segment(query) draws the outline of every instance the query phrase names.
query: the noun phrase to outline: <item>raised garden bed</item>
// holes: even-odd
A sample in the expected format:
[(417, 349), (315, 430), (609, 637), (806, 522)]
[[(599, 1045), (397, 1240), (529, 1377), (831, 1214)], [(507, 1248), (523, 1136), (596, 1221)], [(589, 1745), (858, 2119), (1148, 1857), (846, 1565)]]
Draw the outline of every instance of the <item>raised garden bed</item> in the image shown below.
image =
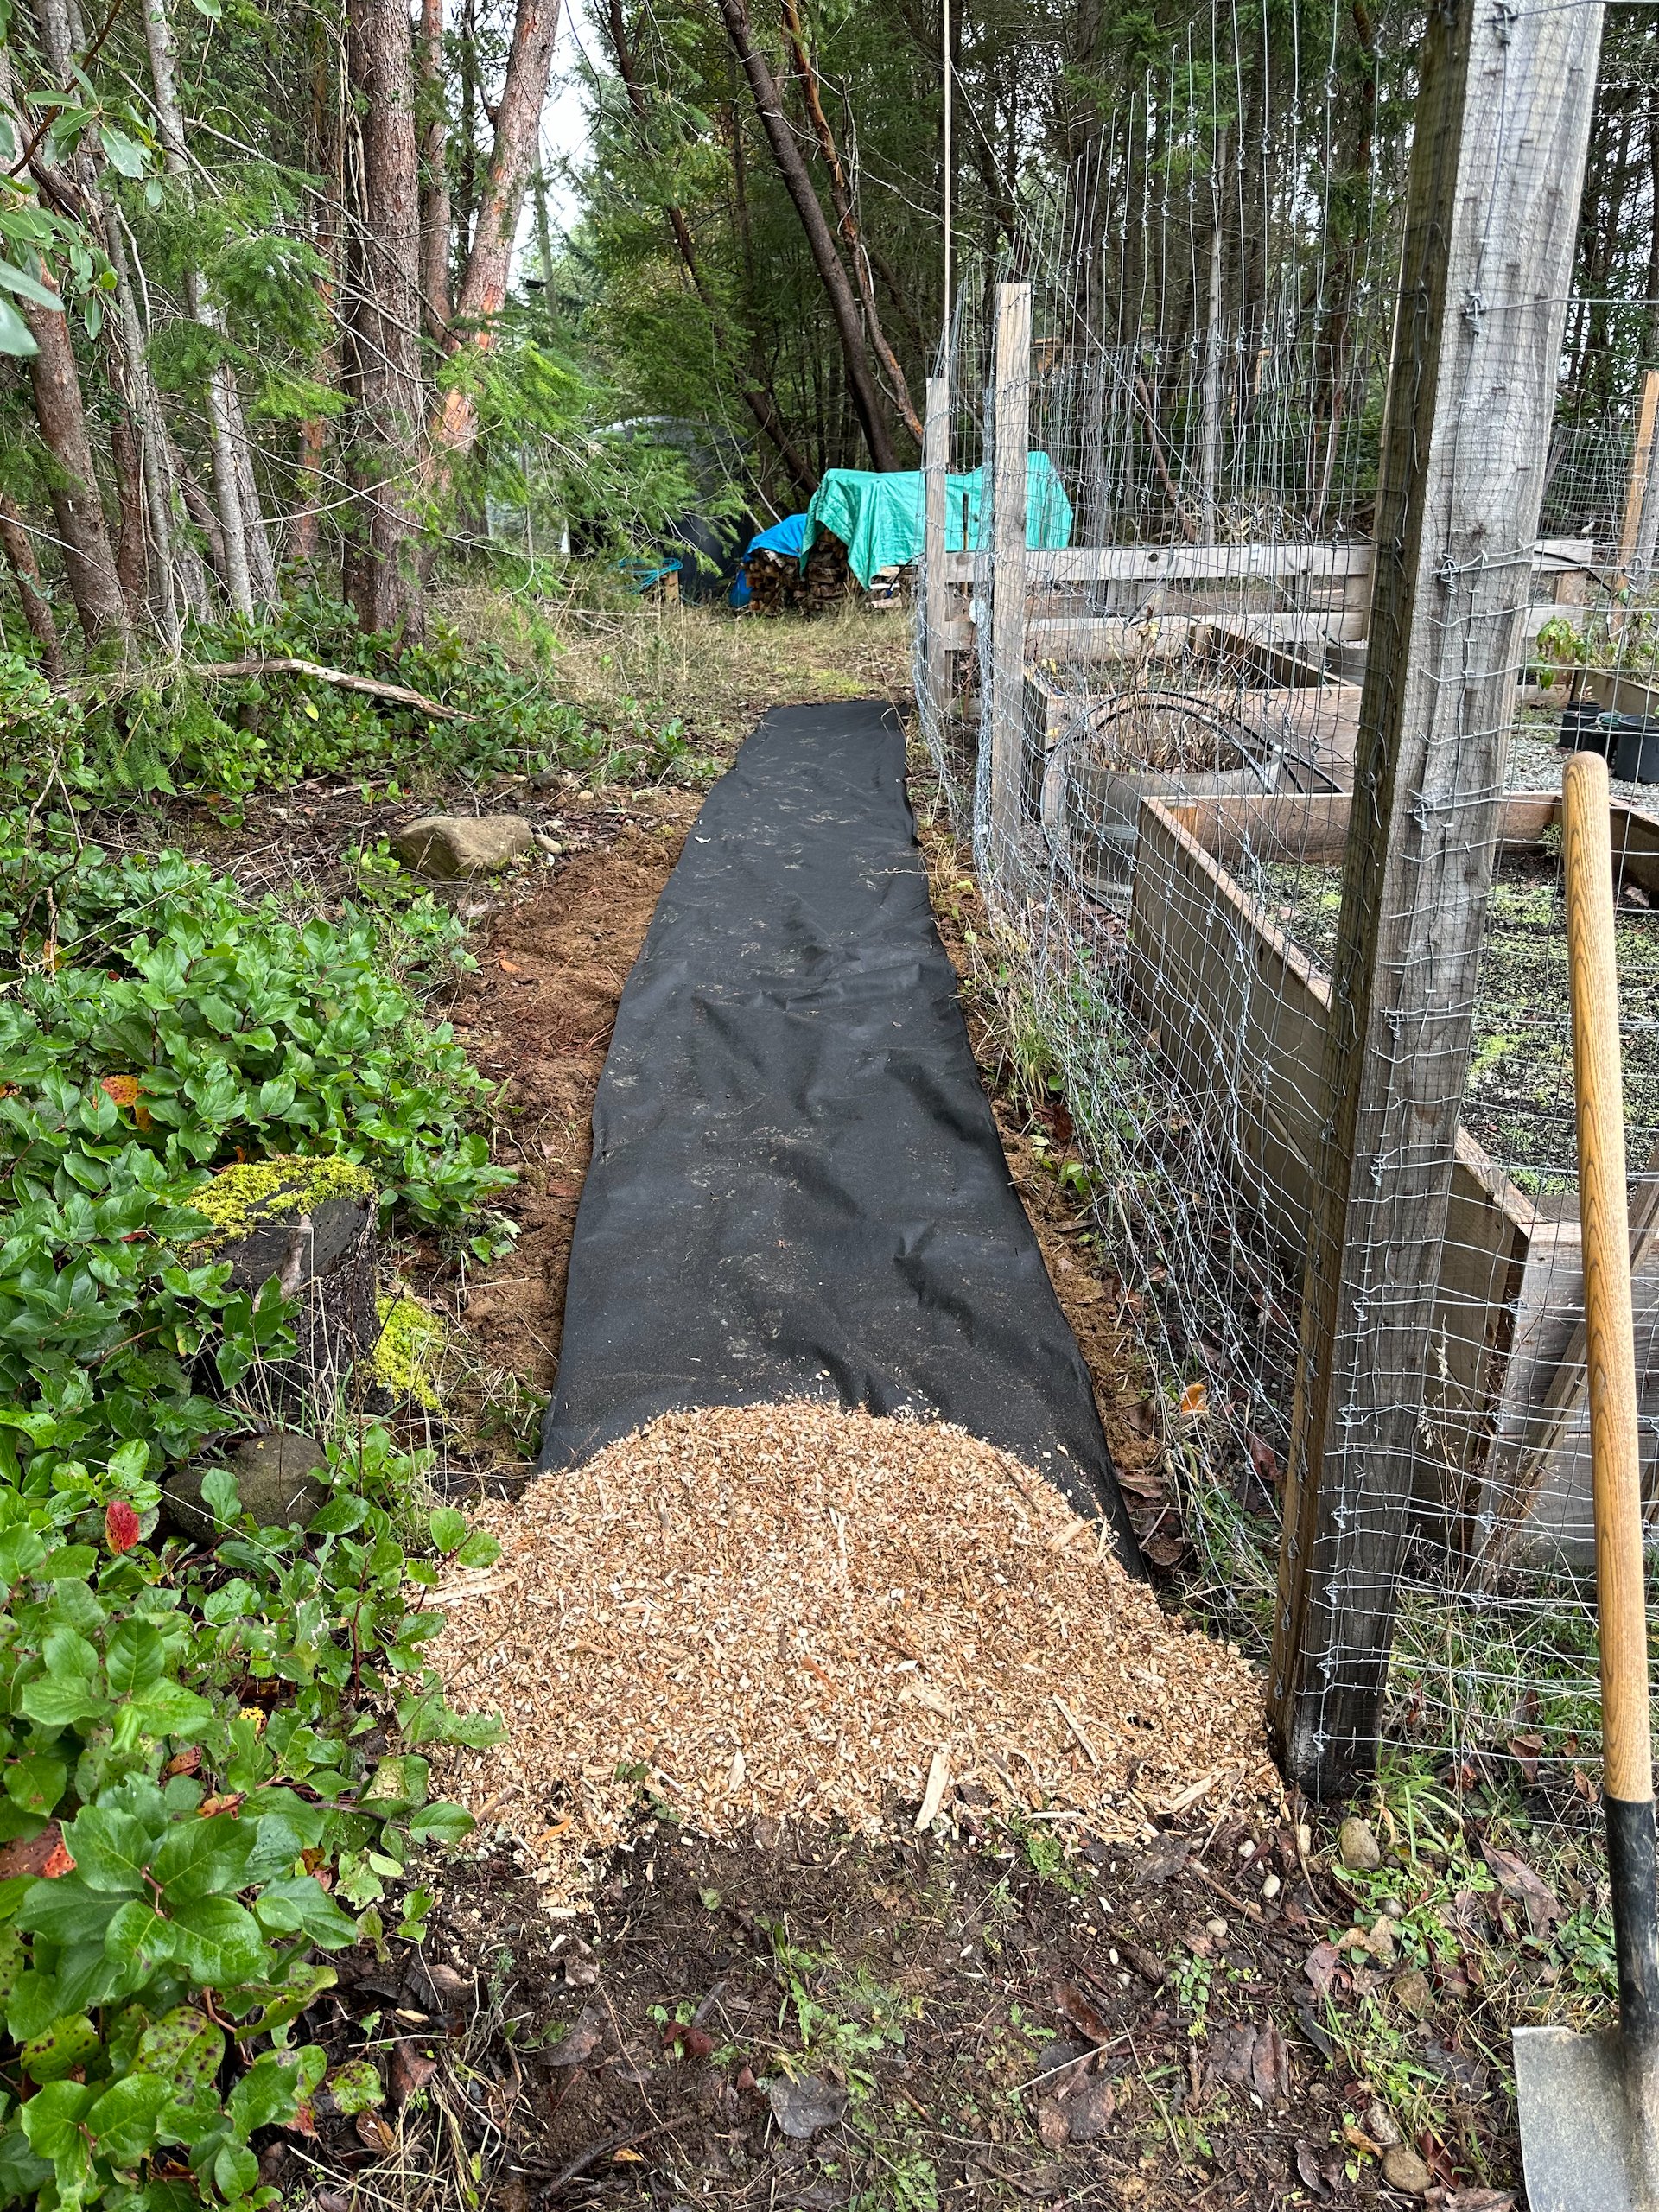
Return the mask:
[[(1582, 1307), (1571, 1172), (1570, 1070), (1554, 1058), (1543, 1075), (1529, 1067), (1500, 996), (1489, 995), (1475, 1053), (1474, 1127), (1460, 1129), (1433, 1333), (1437, 1372), (1420, 1454), (1416, 1504), (1424, 1529), (1483, 1571), (1541, 1558), (1583, 1564), (1590, 1545), (1588, 1462), (1581, 1404), (1559, 1378)], [(1132, 989), (1175, 1081), (1206, 1116), (1214, 1141), (1296, 1273), (1304, 1259), (1328, 1112), (1324, 1058), (1332, 987), (1317, 956), (1335, 941), (1331, 893), (1347, 830), (1350, 799), (1342, 794), (1142, 805), (1129, 930)], [(1546, 794), (1509, 800), (1501, 824), (1506, 870), (1497, 904), (1499, 989), (1530, 1014), (1565, 1020), (1564, 952), (1546, 978), (1526, 974), (1552, 896), (1541, 866), (1559, 830), (1559, 801)], [(1550, 1162), (1499, 1164), (1476, 1132), (1498, 1141), (1518, 1112), (1507, 1093), (1550, 1085), (1560, 1118)], [(1618, 881), (1659, 902), (1659, 819), (1615, 808), (1615, 863)], [(1659, 1269), (1638, 1273), (1638, 1361), (1644, 1375), (1644, 1458), (1659, 1461)], [(1636, 1116), (1659, 1098), (1659, 1040), (1630, 995)], [(1643, 975), (1659, 971), (1659, 921), (1637, 915), (1626, 927), (1643, 933)], [(1656, 1131), (1638, 1120), (1633, 1131), (1634, 1173)]]

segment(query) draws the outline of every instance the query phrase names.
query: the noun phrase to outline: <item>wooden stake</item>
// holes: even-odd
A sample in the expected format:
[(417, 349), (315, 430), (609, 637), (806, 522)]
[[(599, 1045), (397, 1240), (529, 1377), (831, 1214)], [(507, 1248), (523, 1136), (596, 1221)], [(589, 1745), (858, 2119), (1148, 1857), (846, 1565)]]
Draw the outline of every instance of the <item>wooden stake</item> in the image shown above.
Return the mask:
[(923, 453), (924, 499), (923, 716), (930, 733), (940, 729), (946, 711), (948, 658), (945, 643), (947, 592), (945, 568), (946, 538), (946, 475), (949, 460), (950, 382), (948, 376), (929, 378), (926, 382)]
[(1632, 569), (1646, 565), (1641, 559), (1642, 543), (1646, 540), (1648, 562), (1651, 561), (1656, 529), (1659, 529), (1659, 486), (1652, 484), (1656, 429), (1659, 425), (1659, 369), (1649, 368), (1644, 372), (1638, 407), (1636, 435), (1624, 509), (1618, 565), (1622, 579), (1628, 583)]
[(993, 395), (994, 439), (991, 531), (991, 677), (987, 704), (991, 760), (991, 821), (994, 849), (1000, 862), (1010, 856), (1019, 839), (1022, 810), (1024, 685), (1032, 301), (1030, 283), (998, 284)]
[(1325, 1063), (1330, 1111), (1319, 1200), (1310, 1239), (1268, 1694), (1275, 1747), (1288, 1775), (1312, 1796), (1337, 1796), (1374, 1766), (1408, 1526), (1459, 1115), (1471, 1045), (1478, 954), (1496, 845), (1504, 734), (1510, 719), (1556, 382), (1601, 28), (1600, 5), (1457, 0), (1431, 12), (1426, 37), (1378, 489), (1371, 623)]

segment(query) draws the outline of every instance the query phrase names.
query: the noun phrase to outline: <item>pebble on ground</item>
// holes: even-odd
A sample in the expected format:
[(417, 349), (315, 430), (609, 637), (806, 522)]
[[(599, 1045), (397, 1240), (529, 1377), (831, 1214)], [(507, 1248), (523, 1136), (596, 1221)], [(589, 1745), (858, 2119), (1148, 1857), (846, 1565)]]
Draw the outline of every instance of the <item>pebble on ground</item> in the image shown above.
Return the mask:
[(1277, 1795), (1264, 1738), (1261, 1682), (1234, 1649), (1179, 1625), (1113, 1557), (1103, 1526), (1080, 1520), (1053, 1488), (1006, 1453), (946, 1425), (798, 1404), (677, 1412), (478, 1517), (504, 1548), (490, 1568), (452, 1575), (429, 1599), (446, 1617), (433, 1652), (453, 1706), (499, 1711), (508, 1735), (493, 1749), (443, 1754), (442, 1782), (480, 1818), (522, 1838), (553, 1901), (585, 1886), (585, 1871), (655, 1800), (690, 1828), (728, 1835), (762, 1817), (817, 1820), (866, 1831), (965, 1801), (1109, 1841), (1135, 1840), (1151, 1816), (1230, 1794)]

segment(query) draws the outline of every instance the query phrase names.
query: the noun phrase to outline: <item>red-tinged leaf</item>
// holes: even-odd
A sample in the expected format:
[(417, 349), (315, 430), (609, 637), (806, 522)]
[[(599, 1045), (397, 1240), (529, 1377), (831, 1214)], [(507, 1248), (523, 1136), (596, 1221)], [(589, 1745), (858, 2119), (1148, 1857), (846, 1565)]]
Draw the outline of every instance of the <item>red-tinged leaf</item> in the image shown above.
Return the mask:
[(27, 1876), (53, 1879), (73, 1871), (76, 1863), (64, 1844), (59, 1822), (50, 1821), (34, 1837), (15, 1840), (0, 1847), (0, 1879)]
[(139, 1084), (136, 1074), (106, 1076), (100, 1079), (100, 1087), (118, 1107), (130, 1107), (136, 1104), (139, 1093)]
[(1334, 1986), (1343, 1971), (1340, 1955), (1336, 1947), (1328, 1942), (1322, 1942), (1314, 1947), (1305, 1961), (1303, 1972), (1317, 1994), (1323, 1998), (1331, 1995)]
[(199, 1809), (200, 1817), (207, 1818), (223, 1813), (235, 1814), (244, 1802), (245, 1793), (235, 1792), (211, 1796), (204, 1800)]
[(1074, 1985), (1062, 1982), (1054, 1986), (1054, 1997), (1057, 2007), (1068, 2022), (1091, 2042), (1103, 2046), (1114, 2040), (1114, 2031)]
[(130, 1504), (124, 1501), (117, 1500), (111, 1503), (106, 1509), (105, 1526), (107, 1546), (112, 1554), (121, 1554), (133, 1548), (140, 1540), (140, 1523), (137, 1513)]
[(303, 2100), (297, 2105), (289, 2119), (283, 2124), (289, 2132), (308, 2137), (315, 2137), (317, 2130), (314, 2109), (309, 2100)]
[(683, 2056), (696, 2063), (704, 2063), (712, 2054), (715, 2048), (714, 2039), (703, 2030), (692, 2024), (675, 2022), (665, 2027), (664, 2039), (670, 2047), (677, 2047)]
[(1253, 1432), (1247, 1432), (1247, 1446), (1251, 1465), (1265, 1487), (1275, 1491), (1282, 1480), (1277, 1452), (1261, 1437)]
[(421, 2051), (410, 2041), (399, 2041), (393, 2048), (389, 2066), (389, 2090), (393, 2105), (401, 2105), (408, 2096), (429, 2084), (436, 2070), (435, 2058)]
[(168, 1761), (163, 1770), (164, 1777), (170, 1778), (183, 1775), (194, 1775), (201, 1767), (203, 1753), (200, 1746), (188, 1746), (177, 1753)]
[(1507, 1748), (1519, 1765), (1523, 1779), (1529, 1787), (1537, 1782), (1543, 1745), (1542, 1736), (1536, 1732), (1517, 1733), (1510, 1739)]

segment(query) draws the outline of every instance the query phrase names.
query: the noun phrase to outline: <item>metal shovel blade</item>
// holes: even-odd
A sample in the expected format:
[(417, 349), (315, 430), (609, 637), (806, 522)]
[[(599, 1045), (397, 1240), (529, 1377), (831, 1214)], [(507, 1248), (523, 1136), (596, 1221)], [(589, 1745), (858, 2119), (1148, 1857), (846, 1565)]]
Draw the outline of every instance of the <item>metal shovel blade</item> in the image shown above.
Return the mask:
[(1653, 2168), (1654, 2112), (1642, 2113), (1642, 2094), (1627, 2067), (1627, 2049), (1616, 2029), (1585, 2035), (1560, 2027), (1513, 2029), (1512, 2034), (1524, 2175), (1529, 2212), (1659, 2212)]

